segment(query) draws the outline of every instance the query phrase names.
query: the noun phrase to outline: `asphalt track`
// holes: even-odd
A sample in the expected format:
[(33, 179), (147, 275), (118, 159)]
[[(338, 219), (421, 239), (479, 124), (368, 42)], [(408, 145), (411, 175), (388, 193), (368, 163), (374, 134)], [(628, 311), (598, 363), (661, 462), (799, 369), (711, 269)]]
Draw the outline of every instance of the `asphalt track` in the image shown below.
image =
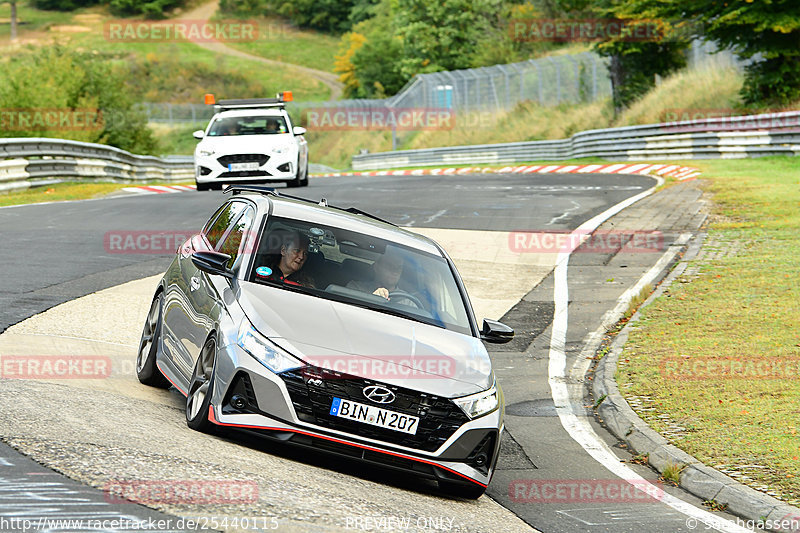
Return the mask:
[[(109, 254), (104, 239), (108, 231), (196, 231), (223, 198), (219, 193), (196, 194), (188, 193), (134, 197), (0, 209), (0, 225), (7, 250), (14, 250), (5, 256), (3, 285), (0, 291), (0, 330), (55, 305), (124, 282), (163, 272), (170, 259), (168, 255)], [(559, 423), (547, 386), (546, 351), (552, 314), (552, 276), (531, 288), (536, 295), (510, 312), (512, 321), (530, 344), (494, 354), (500, 381), (511, 398), (529, 398), (522, 402), (510, 402), (509, 435), (498, 472), (488, 494), (510, 508), (527, 522), (542, 531), (684, 531), (685, 516), (658, 502), (637, 502), (582, 505), (576, 499), (535, 505), (511, 501), (510, 487), (521, 480), (587, 480), (614, 485), (616, 478), (576, 444)], [(392, 177), (315, 179), (307, 189), (286, 191), (316, 199), (324, 196), (333, 205), (358, 207), (404, 226), (489, 231), (534, 230), (538, 231), (571, 230), (614, 205), (653, 186), (653, 178), (618, 175), (533, 175), (521, 176)], [(0, 496), (0, 517), (17, 515), (26, 498), (20, 495), (14, 502)], [(0, 448), (0, 457), (15, 468), (26, 460), (11, 450)], [(407, 481), (391, 478), (391, 486), (414, 491)], [(356, 473), (354, 481), (381, 478), (363, 472)], [(594, 312), (584, 312), (575, 319), (590, 322)], [(588, 325), (570, 323), (570, 328), (579, 333)], [(695, 505), (700, 504), (677, 491), (670, 491)], [(647, 468), (641, 467), (641, 476), (654, 478)], [(0, 437), (11, 437), (0, 423)], [(567, 353), (573, 362), (578, 353)], [(613, 444), (598, 426), (597, 431)], [(324, 458), (313, 464), (325, 465)], [(573, 337), (567, 343), (579, 344)]]

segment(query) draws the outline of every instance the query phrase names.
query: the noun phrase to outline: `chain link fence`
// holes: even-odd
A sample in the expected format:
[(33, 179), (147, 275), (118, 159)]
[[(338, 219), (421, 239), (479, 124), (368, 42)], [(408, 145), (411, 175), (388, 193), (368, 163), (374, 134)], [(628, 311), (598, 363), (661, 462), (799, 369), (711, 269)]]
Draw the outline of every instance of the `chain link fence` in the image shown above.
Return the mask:
[[(323, 102), (294, 102), (286, 107), (293, 113), (314, 107), (357, 109), (447, 109), (457, 113), (483, 111), (507, 111), (524, 101), (532, 101), (544, 106), (554, 106), (563, 103), (583, 103), (610, 98), (612, 89), (608, 71), (608, 60), (590, 52), (552, 56), (515, 63), (470, 69), (421, 74), (414, 77), (395, 95), (385, 99), (354, 99)], [(144, 105), (150, 122), (168, 124), (206, 124), (213, 114), (213, 107), (199, 104), (176, 104), (148, 103)], [(713, 43), (694, 41), (687, 53), (690, 68), (711, 67), (740, 67), (745, 63), (728, 51), (719, 51)]]

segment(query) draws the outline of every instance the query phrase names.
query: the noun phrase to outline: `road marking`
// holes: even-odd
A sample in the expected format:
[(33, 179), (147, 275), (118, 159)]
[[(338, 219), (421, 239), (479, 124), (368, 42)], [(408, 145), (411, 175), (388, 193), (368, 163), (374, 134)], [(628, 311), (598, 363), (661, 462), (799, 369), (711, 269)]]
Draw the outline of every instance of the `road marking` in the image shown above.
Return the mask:
[(605, 509), (599, 508), (589, 508), (561, 510), (555, 512), (570, 518), (589, 526), (613, 525), (622, 522), (639, 522), (656, 518), (661, 522), (668, 520), (679, 521), (683, 521), (682, 514), (675, 512), (664, 512), (653, 505), (654, 508), (647, 509), (625, 510), (620, 510), (616, 508)]
[(556, 217), (554, 217), (546, 224), (547, 226), (552, 225), (563, 218), (567, 217), (571, 213), (581, 208), (581, 205), (573, 200), (570, 200), (573, 205), (573, 207), (567, 210), (562, 214)]
[[(567, 384), (565, 347), (568, 324), (568, 306), (569, 300), (568, 277), (568, 265), (571, 251), (558, 253), (554, 273), (554, 302), (555, 306), (551, 337), (548, 368), (551, 391), (559, 418), (565, 430), (588, 454), (611, 472), (622, 479), (650, 485), (650, 482), (622, 463), (614, 453), (599, 437), (584, 416), (577, 416), (583, 410), (582, 401), (573, 403)], [(681, 513), (705, 524), (707, 528), (724, 532), (747, 533), (749, 530), (696, 507), (664, 492), (661, 502)], [(659, 183), (648, 190), (624, 200), (582, 224), (572, 233), (582, 241), (603, 222), (639, 200), (652, 194), (663, 181), (659, 178)], [(653, 486), (652, 490), (659, 490)]]

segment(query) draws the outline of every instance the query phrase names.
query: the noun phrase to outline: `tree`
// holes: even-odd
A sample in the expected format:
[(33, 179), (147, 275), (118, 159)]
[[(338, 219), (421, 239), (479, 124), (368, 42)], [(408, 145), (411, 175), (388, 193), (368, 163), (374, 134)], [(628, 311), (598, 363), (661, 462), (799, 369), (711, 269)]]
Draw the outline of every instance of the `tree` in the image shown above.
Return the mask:
[(673, 0), (666, 2), (659, 0), (625, 0), (625, 11), (641, 16), (673, 20), (689, 20), (695, 22), (697, 36), (710, 40), (746, 59), (751, 59), (752, 63), (746, 67), (744, 85), (741, 93), (745, 104), (786, 105), (800, 98), (800, 4), (795, 0), (765, 0), (761, 1), (743, 0)]
[(403, 42), (403, 57), (401, 61), (401, 71), (407, 79), (418, 73), (469, 68), (473, 66), (472, 61), (478, 50), (483, 37), (490, 29), (498, 26), (502, 5), (501, 0), (441, 0), (433, 2), (426, 0), (397, 0), (396, 21), (396, 34)]
[(10, 40), (12, 41), (16, 40), (17, 34), (17, 0), (10, 0)]

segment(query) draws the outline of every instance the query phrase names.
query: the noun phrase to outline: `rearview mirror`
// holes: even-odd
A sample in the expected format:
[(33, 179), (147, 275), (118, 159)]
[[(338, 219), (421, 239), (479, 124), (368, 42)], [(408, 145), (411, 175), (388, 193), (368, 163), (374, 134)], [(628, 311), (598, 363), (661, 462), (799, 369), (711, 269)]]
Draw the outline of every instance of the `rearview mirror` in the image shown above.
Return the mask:
[(230, 278), (234, 278), (234, 273), (227, 266), (232, 256), (220, 252), (210, 251), (196, 251), (191, 255), (192, 262), (201, 270), (210, 274), (221, 275)]
[(295, 127), (293, 127), (293, 134), (296, 135), (303, 135), (307, 132), (306, 128), (297, 126)]
[(514, 330), (508, 326), (495, 320), (484, 319), (481, 334), (481, 339), (491, 343), (506, 343), (513, 339), (514, 335)]
[(192, 135), (193, 135), (194, 138), (199, 140), (204, 138), (205, 135), (203, 130), (196, 130), (198, 131), (194, 131)]

